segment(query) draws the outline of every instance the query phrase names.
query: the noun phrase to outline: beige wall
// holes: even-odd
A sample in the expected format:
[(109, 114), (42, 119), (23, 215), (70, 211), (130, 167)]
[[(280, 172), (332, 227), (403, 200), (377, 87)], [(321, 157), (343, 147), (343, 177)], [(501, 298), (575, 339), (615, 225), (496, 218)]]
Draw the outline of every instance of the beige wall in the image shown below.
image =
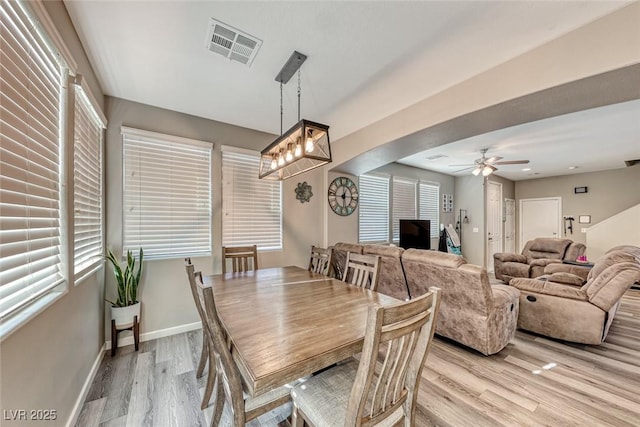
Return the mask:
[[(100, 269), (76, 286), (72, 282), (68, 286), (68, 292), (46, 309), (17, 330), (0, 344), (0, 410), (33, 409), (57, 410), (57, 421), (44, 424), (65, 425), (104, 343), (104, 312), (103, 291), (104, 269)], [(59, 1), (47, 1), (44, 5), (78, 65), (78, 72), (84, 75), (98, 103), (103, 106), (103, 95), (71, 23), (63, 3)], [(4, 420), (0, 422), (4, 426), (40, 425), (44, 422), (11, 422)], [(68, 202), (66, 212), (73, 213), (72, 204)], [(73, 171), (70, 167), (67, 172), (72, 180)]]
[(640, 203), (588, 228), (587, 233), (587, 238), (588, 256), (591, 261), (595, 261), (613, 247), (621, 245), (632, 245), (640, 247)]
[(485, 230), (484, 181), (483, 177), (469, 175), (455, 178), (454, 210), (458, 216), (461, 209), (466, 210), (469, 221), (468, 223), (461, 222), (461, 233), (460, 233), (462, 253), (469, 263), (480, 265), (484, 265), (485, 241)]
[[(518, 204), (520, 199), (547, 197), (562, 197), (562, 215), (575, 217), (573, 234), (565, 236), (577, 242), (586, 243), (586, 234), (581, 232), (581, 228), (588, 228), (630, 207), (640, 203), (640, 164), (635, 166), (612, 170), (522, 181), (517, 181), (515, 185), (516, 200)], [(579, 215), (591, 215), (591, 224), (578, 224)], [(574, 187), (584, 187), (588, 187), (588, 192), (584, 194), (574, 194)], [(516, 218), (517, 227), (519, 227), (519, 214), (517, 211)], [(621, 234), (627, 233), (627, 229), (616, 231)]]
[[(259, 151), (272, 142), (275, 136), (261, 132), (111, 97), (106, 97), (106, 113), (109, 120), (106, 160), (108, 165), (106, 182), (107, 190), (107, 246), (117, 252), (122, 250), (122, 149), (121, 126), (130, 127), (214, 143), (212, 183), (212, 206), (213, 256), (192, 259), (197, 268), (208, 274), (220, 272), (221, 268), (222, 201), (221, 166), (221, 145), (229, 145)], [(314, 170), (283, 182), (283, 251), (259, 252), (259, 267), (294, 265), (307, 267), (310, 245), (320, 245), (323, 239), (323, 222), (321, 206), (324, 200), (322, 193), (322, 170)], [(156, 332), (193, 323), (199, 320), (185, 276), (183, 258), (145, 261), (145, 272), (140, 290), (142, 305), (141, 334)], [(314, 195), (309, 203), (301, 204), (295, 197), (296, 183), (305, 181), (311, 185)], [(107, 296), (111, 296), (116, 292), (111, 272), (107, 276)], [(108, 312), (105, 316), (108, 324), (110, 316)]]

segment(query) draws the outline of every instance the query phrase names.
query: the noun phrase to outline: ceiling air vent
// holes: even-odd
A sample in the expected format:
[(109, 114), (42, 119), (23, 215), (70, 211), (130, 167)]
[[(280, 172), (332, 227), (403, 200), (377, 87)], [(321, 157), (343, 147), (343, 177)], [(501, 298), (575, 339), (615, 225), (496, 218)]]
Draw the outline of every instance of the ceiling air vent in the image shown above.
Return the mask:
[(263, 41), (252, 36), (226, 24), (211, 18), (208, 29), (206, 43), (206, 47), (211, 51), (226, 57), (226, 58), (240, 62), (250, 67)]
[(434, 154), (436, 155), (432, 155), (424, 158), (427, 160), (432, 161), (442, 158), (448, 157), (448, 156), (441, 154)]

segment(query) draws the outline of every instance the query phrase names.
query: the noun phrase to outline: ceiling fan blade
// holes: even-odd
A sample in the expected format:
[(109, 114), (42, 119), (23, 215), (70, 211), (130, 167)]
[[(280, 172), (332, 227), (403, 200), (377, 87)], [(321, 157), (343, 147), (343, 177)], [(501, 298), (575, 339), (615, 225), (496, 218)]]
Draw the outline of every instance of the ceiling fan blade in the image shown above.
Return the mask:
[(504, 158), (500, 156), (494, 156), (485, 160), (486, 163), (494, 163)]
[(527, 164), (531, 161), (527, 160), (514, 160), (512, 161), (502, 161), (494, 163), (494, 164), (499, 165), (521, 164)]
[[(453, 172), (451, 173), (457, 173), (462, 172), (473, 169), (477, 166), (473, 165)], [(457, 166), (461, 166), (463, 165), (459, 165)], [(455, 165), (450, 165), (453, 166)]]

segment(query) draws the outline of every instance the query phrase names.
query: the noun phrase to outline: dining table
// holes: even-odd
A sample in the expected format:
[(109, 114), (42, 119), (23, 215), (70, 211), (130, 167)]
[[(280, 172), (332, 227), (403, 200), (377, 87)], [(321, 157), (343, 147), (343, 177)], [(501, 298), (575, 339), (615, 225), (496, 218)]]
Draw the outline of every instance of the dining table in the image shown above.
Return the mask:
[(261, 269), (238, 273), (229, 273), (203, 276), (204, 284), (212, 286), (216, 310), (230, 342), (232, 355), (250, 395), (255, 396), (282, 386), (346, 359), (362, 351), (368, 308), (372, 304), (387, 306), (400, 302), (395, 298), (318, 274), (296, 266)]

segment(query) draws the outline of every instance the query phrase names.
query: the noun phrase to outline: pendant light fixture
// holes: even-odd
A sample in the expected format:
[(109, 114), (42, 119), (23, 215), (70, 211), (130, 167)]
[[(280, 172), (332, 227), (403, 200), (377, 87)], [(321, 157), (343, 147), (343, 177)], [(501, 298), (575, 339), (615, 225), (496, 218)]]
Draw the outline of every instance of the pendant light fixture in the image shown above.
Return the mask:
[[(300, 118), (300, 98), (301, 94), (300, 77), (300, 67), (307, 58), (304, 54), (294, 51), (275, 79), (280, 85), (280, 131), (281, 135), (261, 152), (259, 179), (283, 180), (332, 162), (328, 126)], [(283, 135), (282, 131), (283, 109), (282, 95), (283, 85), (287, 83), (296, 72), (298, 73), (298, 122)]]

